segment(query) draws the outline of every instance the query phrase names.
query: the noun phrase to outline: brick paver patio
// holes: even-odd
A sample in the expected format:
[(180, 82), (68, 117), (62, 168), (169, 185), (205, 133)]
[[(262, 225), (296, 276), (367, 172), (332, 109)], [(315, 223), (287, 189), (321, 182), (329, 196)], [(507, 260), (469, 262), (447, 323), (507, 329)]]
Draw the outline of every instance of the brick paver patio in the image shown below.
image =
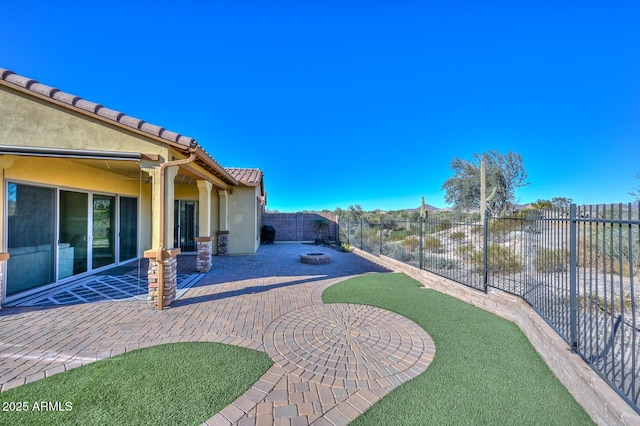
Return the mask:
[[(255, 385), (230, 405), (207, 420), (206, 425), (233, 424), (339, 425), (348, 423), (401, 383), (419, 374), (427, 368), (435, 353), (433, 341), (420, 327), (400, 315), (373, 307), (345, 304), (323, 305), (321, 298), (322, 291), (331, 285), (356, 275), (387, 271), (382, 267), (354, 255), (323, 248), (333, 259), (328, 265), (307, 265), (299, 262), (299, 255), (319, 248), (301, 244), (263, 245), (255, 256), (214, 257), (212, 270), (169, 308), (160, 313), (141, 301), (102, 302), (63, 306), (0, 309), (0, 385), (2, 391), (72, 368), (132, 350), (164, 343), (187, 341), (215, 341), (266, 351), (275, 363)], [(179, 261), (188, 266), (191, 259), (186, 256)]]

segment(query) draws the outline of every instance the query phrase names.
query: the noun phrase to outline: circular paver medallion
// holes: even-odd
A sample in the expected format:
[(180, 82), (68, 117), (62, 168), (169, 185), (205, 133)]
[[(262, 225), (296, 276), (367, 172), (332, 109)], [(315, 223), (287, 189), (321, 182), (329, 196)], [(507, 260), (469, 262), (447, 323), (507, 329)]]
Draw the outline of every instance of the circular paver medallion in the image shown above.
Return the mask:
[(393, 387), (419, 374), (427, 368), (435, 353), (435, 346), (429, 335), (415, 323), (400, 315), (375, 307), (351, 304), (329, 304), (309, 306), (287, 313), (273, 321), (266, 330), (264, 341), (265, 349), (274, 361), (288, 372), (318, 383), (349, 387), (353, 385), (370, 388)]

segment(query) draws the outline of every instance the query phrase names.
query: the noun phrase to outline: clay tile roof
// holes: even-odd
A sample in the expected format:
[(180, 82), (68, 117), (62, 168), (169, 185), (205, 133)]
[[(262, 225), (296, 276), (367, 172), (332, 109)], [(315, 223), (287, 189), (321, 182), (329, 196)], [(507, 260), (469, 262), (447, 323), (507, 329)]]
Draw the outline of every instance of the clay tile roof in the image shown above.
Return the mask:
[(22, 76), (20, 76), (14, 73), (9, 73), (5, 75), (5, 73), (3, 73), (4, 79), (9, 82), (20, 86), (24, 88), (28, 88), (31, 84), (36, 83), (36, 81)]
[(82, 110), (135, 129), (156, 137), (162, 138), (169, 142), (189, 147), (194, 140), (193, 138), (181, 135), (175, 132), (169, 131), (159, 126), (151, 124), (137, 118), (129, 116), (122, 112), (106, 108), (101, 105), (61, 91), (55, 88), (41, 84), (35, 80), (19, 75), (10, 70), (0, 67), (0, 80), (13, 84), (36, 94), (73, 106)]
[(251, 186), (261, 186), (263, 193), (262, 173), (257, 169), (231, 169), (240, 171), (245, 170), (242, 174), (244, 181), (238, 180), (227, 171), (208, 153), (203, 148), (195, 143), (195, 139), (144, 121), (79, 97), (42, 84), (34, 80), (21, 76), (10, 70), (0, 67), (0, 83), (6, 86), (13, 84), (39, 96), (52, 99), (60, 103), (72, 106), (90, 114), (94, 114), (100, 118), (112, 121), (119, 125), (131, 128), (167, 142), (177, 148), (184, 149), (197, 146), (198, 157), (195, 161), (228, 184), (235, 185), (239, 183)]
[(164, 129), (160, 126), (155, 125), (148, 123), (144, 122), (140, 128), (142, 131), (153, 135), (156, 136), (161, 136), (161, 134)]
[(78, 99), (75, 103), (75, 106), (84, 110), (94, 113), (96, 113), (98, 109), (102, 107), (102, 106), (96, 103), (82, 99)]
[(178, 133), (165, 129), (164, 129), (161, 134), (162, 137), (166, 139), (170, 140), (174, 142), (177, 142), (180, 136)]
[(256, 168), (225, 168), (226, 171), (235, 179), (245, 185), (254, 186), (261, 185), (263, 176), (261, 170)]
[(79, 97), (60, 91), (56, 91), (51, 97), (50, 95), (51, 98), (62, 102), (70, 105), (74, 105), (76, 101), (80, 99)]
[(124, 117), (124, 113), (110, 109), (105, 107), (102, 107), (97, 110), (97, 114), (101, 116), (109, 119), (115, 121), (119, 121), (119, 120), (123, 115)]
[(119, 123), (123, 124), (136, 129), (140, 129), (144, 121), (141, 120), (137, 118), (126, 115), (122, 115), (118, 120)]
[(57, 92), (58, 90), (50, 86), (45, 85), (40, 83), (35, 83), (30, 86), (31, 90), (41, 94), (48, 97), (52, 97), (56, 90)]

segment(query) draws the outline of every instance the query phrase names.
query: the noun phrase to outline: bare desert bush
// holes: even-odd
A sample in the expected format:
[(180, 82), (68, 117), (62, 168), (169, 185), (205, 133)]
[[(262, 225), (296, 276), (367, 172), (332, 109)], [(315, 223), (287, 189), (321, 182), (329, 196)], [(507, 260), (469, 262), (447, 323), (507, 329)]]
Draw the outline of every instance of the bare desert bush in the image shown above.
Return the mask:
[(535, 265), (537, 271), (547, 273), (562, 272), (566, 271), (569, 266), (570, 260), (570, 253), (567, 249), (554, 250), (546, 248), (538, 248), (536, 252)]
[[(496, 274), (507, 274), (519, 272), (522, 270), (522, 266), (516, 254), (507, 248), (495, 243), (490, 243), (488, 246), (487, 267), (489, 272)], [(484, 260), (484, 252), (481, 250), (472, 252), (471, 257), (471, 263), (475, 266), (477, 270), (482, 271)]]

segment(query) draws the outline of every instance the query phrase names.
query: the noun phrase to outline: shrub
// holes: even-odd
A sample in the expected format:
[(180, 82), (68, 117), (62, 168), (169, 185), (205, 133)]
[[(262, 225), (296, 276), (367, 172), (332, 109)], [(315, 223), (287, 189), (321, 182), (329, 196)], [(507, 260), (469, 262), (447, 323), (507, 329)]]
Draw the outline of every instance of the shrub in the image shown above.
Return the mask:
[(410, 235), (401, 241), (401, 245), (406, 249), (411, 250), (418, 250), (419, 244), (419, 237), (415, 235)]
[[(489, 272), (500, 274), (505, 274), (519, 272), (522, 270), (522, 266), (519, 260), (512, 251), (495, 243), (491, 243), (488, 247), (488, 254), (487, 258)], [(481, 271), (483, 267), (484, 259), (484, 251), (474, 251), (471, 257), (471, 262)]]
[(434, 232), (437, 232), (447, 230), (451, 228), (452, 227), (451, 222), (452, 221), (448, 218), (446, 218), (441, 221), (440, 221), (436, 227)]
[(543, 248), (538, 248), (536, 252), (536, 258), (535, 262), (536, 270), (539, 272), (549, 273), (566, 271), (570, 263), (570, 251), (565, 249), (555, 250)]
[(455, 231), (450, 234), (450, 238), (453, 240), (461, 240), (465, 238), (466, 237), (466, 233), (463, 231)]
[(346, 252), (351, 252), (353, 251), (353, 247), (351, 244), (345, 243), (341, 243), (340, 248), (341, 246), (341, 251)]
[(492, 235), (512, 232), (515, 231), (522, 231), (525, 221), (527, 213), (525, 212), (520, 212), (510, 216), (494, 219), (489, 219), (489, 233)]
[(402, 262), (409, 262), (415, 258), (413, 252), (404, 249), (400, 244), (394, 243), (385, 243), (382, 248), (382, 254)]
[(424, 231), (426, 233), (435, 233), (446, 230), (450, 229), (452, 226), (450, 217), (443, 217), (445, 218), (430, 219), (425, 222)]
[(470, 254), (474, 252), (474, 246), (471, 244), (465, 244), (467, 245), (462, 245), (457, 248), (456, 252), (459, 256), (463, 257)]
[(615, 295), (606, 299), (602, 296), (597, 296), (590, 293), (586, 295), (580, 295), (578, 298), (579, 305), (583, 307), (592, 304), (600, 308), (608, 313), (613, 313), (617, 315), (621, 313), (623, 310), (634, 309), (638, 306), (638, 302), (634, 300), (633, 301), (630, 293), (625, 293), (621, 302), (619, 295)]
[(434, 256), (430, 256), (424, 259), (424, 269), (453, 269), (457, 267), (457, 262), (451, 259)]
[(401, 229), (403, 230), (399, 230), (393, 231), (391, 232), (388, 238), (391, 241), (400, 241), (414, 234), (413, 233), (412, 231), (405, 229)]
[(423, 240), (423, 249), (429, 251), (436, 251), (442, 248), (442, 243), (440, 239), (441, 238), (430, 236), (425, 236)]
[(471, 229), (471, 233), (474, 234), (483, 234), (484, 228), (483, 224), (478, 226), (475, 226)]
[[(579, 266), (590, 268), (597, 268), (601, 271), (605, 270), (627, 277), (640, 273), (640, 239), (637, 229), (629, 230), (623, 228), (622, 237), (618, 236), (618, 232), (611, 233), (609, 228), (602, 227), (594, 230), (590, 230), (590, 234), (585, 237), (581, 236), (577, 246), (577, 262)], [(628, 232), (633, 232), (631, 238), (631, 243), (630, 245)], [(579, 234), (585, 232), (580, 229)]]

